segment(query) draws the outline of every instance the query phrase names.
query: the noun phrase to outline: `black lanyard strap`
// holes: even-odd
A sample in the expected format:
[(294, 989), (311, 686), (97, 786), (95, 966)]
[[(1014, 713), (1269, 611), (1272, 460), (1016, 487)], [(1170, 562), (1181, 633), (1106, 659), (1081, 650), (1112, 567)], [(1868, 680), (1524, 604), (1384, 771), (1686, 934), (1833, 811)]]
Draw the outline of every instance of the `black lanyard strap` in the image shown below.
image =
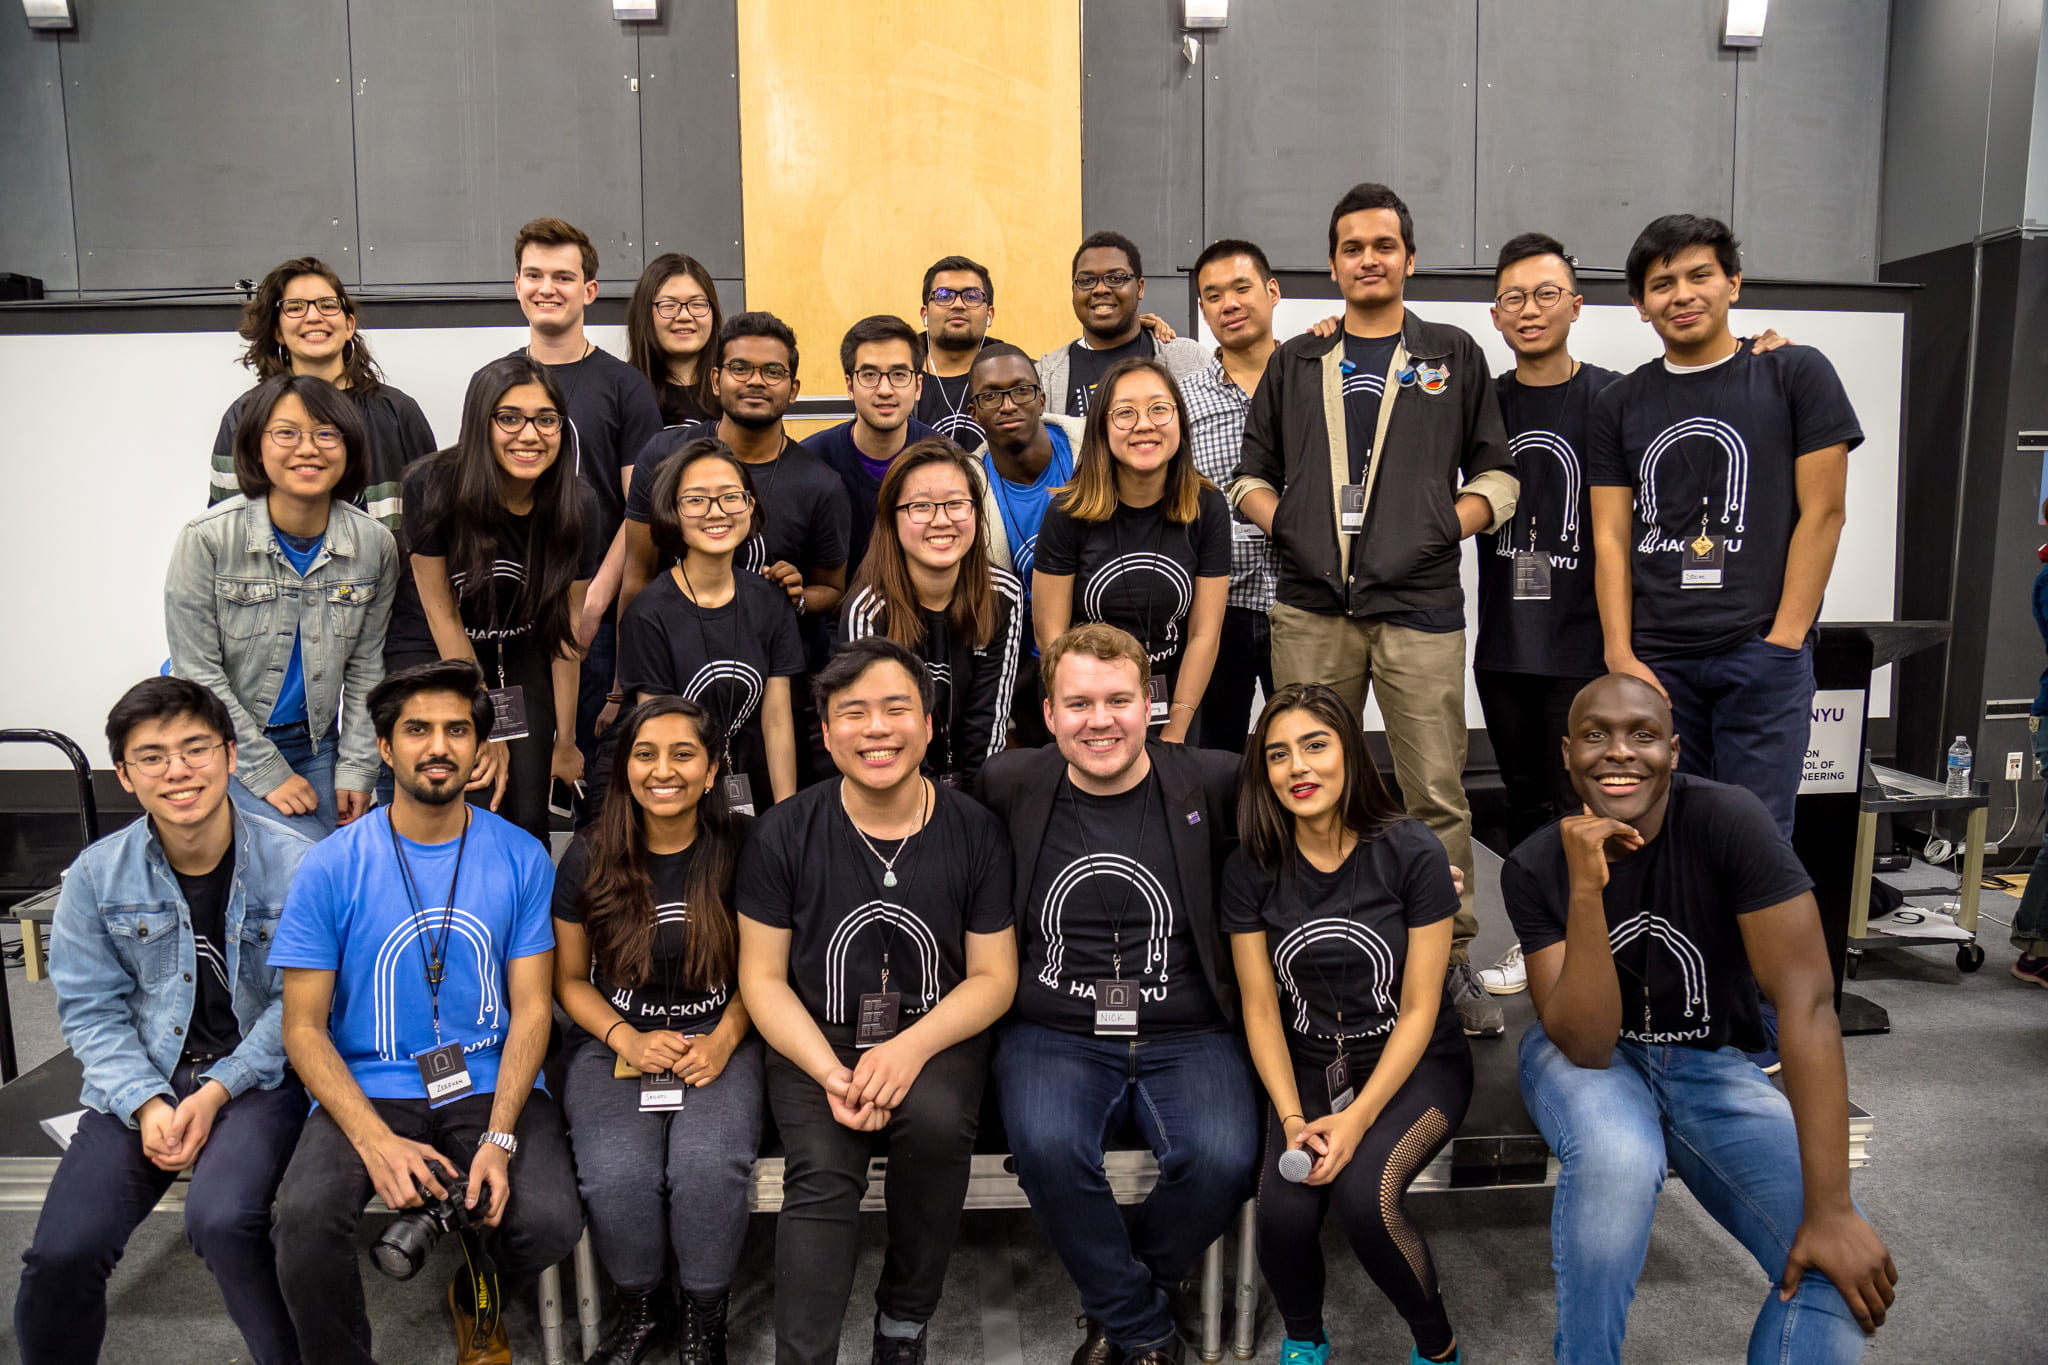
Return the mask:
[(392, 816), (387, 807), (387, 830), (408, 896), (410, 918), (421, 953), (425, 978), (429, 990), (434, 1032), (437, 1046), (441, 1037), (438, 1008), (438, 995), (446, 973), (446, 950), (452, 930), (455, 898), (472, 817), (467, 809), (438, 933), (431, 951), (428, 946), (429, 933), (424, 922), (426, 915), (414, 876), (405, 853)]

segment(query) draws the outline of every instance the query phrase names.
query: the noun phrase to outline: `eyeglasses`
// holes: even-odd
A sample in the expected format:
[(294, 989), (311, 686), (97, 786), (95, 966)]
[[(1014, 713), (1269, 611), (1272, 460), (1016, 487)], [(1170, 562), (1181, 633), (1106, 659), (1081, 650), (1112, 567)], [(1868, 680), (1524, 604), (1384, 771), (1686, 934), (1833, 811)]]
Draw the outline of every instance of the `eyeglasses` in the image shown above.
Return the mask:
[[(1170, 401), (1159, 400), (1143, 408), (1143, 415), (1153, 427), (1163, 427), (1176, 422), (1180, 410)], [(1126, 404), (1111, 408), (1108, 414), (1108, 421), (1119, 430), (1128, 431), (1137, 427), (1141, 409), (1133, 405)]]
[(333, 449), (340, 446), (343, 440), (342, 433), (334, 427), (321, 427), (308, 432), (293, 426), (282, 425), (266, 429), (265, 434), (275, 446), (285, 450), (293, 450), (298, 448), (303, 438), (310, 437), (315, 446), (324, 449)]
[(988, 291), (978, 287), (971, 287), (964, 289), (955, 289), (948, 287), (936, 287), (931, 292), (927, 301), (949, 306), (956, 300), (972, 306), (979, 306), (990, 302)]
[(789, 379), (791, 373), (788, 365), (772, 362), (758, 366), (743, 360), (725, 361), (720, 368), (737, 382), (744, 383), (758, 374), (765, 384), (779, 384)]
[(886, 378), (892, 388), (901, 389), (909, 387), (916, 380), (916, 372), (906, 367), (896, 367), (885, 371), (870, 367), (861, 367), (853, 372), (852, 378), (862, 387), (871, 389), (876, 387)]
[(897, 504), (896, 512), (907, 514), (911, 522), (918, 524), (927, 524), (933, 521), (937, 512), (943, 509), (949, 522), (959, 523), (971, 519), (975, 505), (971, 499), (954, 499), (941, 502), (918, 500)]
[(701, 319), (709, 317), (713, 307), (707, 298), (697, 297), (687, 300), (661, 299), (654, 302), (653, 309), (655, 314), (665, 320), (672, 320), (685, 310), (693, 317)]
[[(196, 741), (177, 750), (175, 756), (182, 760), (186, 767), (194, 772), (203, 771), (211, 767), (215, 760), (215, 755), (225, 747), (225, 741), (216, 740), (209, 742)], [(154, 778), (166, 772), (173, 757), (171, 753), (156, 751), (125, 759), (124, 766)]]
[(279, 301), (277, 308), (282, 315), (289, 318), (299, 318), (304, 316), (310, 307), (317, 310), (321, 315), (332, 317), (343, 313), (343, 301), (337, 296), (326, 296), (315, 299), (285, 299)]
[(1086, 273), (1074, 275), (1072, 283), (1076, 291), (1089, 291), (1095, 289), (1098, 284), (1103, 284), (1114, 290), (1119, 290), (1133, 283), (1137, 277), (1129, 271), (1118, 270), (1100, 274)]
[(559, 431), (563, 422), (562, 414), (549, 408), (530, 416), (515, 409), (502, 408), (493, 412), (491, 419), (499, 430), (509, 435), (517, 435), (530, 423), (539, 434), (551, 435)]
[(1005, 389), (986, 390), (973, 394), (969, 400), (971, 406), (984, 411), (992, 411), (1000, 407), (1005, 398), (1021, 408), (1039, 399), (1043, 394), (1042, 388), (1035, 384), (1026, 383)]
[(752, 495), (743, 490), (730, 490), (714, 496), (694, 494), (680, 495), (676, 501), (677, 510), (685, 517), (700, 518), (708, 516), (714, 502), (720, 512), (736, 514), (749, 508), (753, 501)]
[(1516, 289), (1506, 291), (1495, 297), (1495, 305), (1503, 312), (1519, 312), (1532, 296), (1540, 309), (1550, 309), (1568, 294), (1568, 290), (1554, 284), (1545, 284), (1532, 291)]

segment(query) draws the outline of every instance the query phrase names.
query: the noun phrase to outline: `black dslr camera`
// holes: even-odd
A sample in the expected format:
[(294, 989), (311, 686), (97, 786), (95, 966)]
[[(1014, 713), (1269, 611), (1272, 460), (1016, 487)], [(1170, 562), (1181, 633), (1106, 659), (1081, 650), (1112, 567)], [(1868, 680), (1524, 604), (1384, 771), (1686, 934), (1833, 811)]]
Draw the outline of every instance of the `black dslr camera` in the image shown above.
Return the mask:
[(441, 1200), (428, 1197), (421, 1207), (399, 1213), (372, 1246), (372, 1257), (379, 1270), (388, 1277), (403, 1282), (417, 1274), (444, 1233), (469, 1229), (478, 1213), (465, 1207), (467, 1178), (450, 1178), (446, 1168), (434, 1163), (434, 1171), (448, 1193)]

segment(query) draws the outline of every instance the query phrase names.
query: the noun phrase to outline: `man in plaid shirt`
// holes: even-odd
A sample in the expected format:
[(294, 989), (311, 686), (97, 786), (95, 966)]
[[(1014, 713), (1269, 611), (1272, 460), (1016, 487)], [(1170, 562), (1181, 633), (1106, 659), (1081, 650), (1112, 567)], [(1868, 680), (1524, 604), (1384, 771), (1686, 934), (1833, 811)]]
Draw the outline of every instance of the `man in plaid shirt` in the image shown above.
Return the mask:
[[(1196, 278), (1202, 315), (1219, 346), (1203, 368), (1181, 380), (1195, 465), (1204, 476), (1226, 490), (1237, 466), (1249, 403), (1276, 345), (1272, 332), (1272, 315), (1281, 293), (1262, 249), (1247, 240), (1221, 239), (1210, 245), (1196, 261)], [(1232, 568), (1222, 640), (1202, 707), (1200, 734), (1189, 742), (1232, 751), (1242, 750), (1251, 724), (1255, 681), (1269, 696), (1273, 690), (1268, 615), (1275, 596), (1275, 567), (1271, 545), (1258, 527), (1239, 517), (1233, 521)]]

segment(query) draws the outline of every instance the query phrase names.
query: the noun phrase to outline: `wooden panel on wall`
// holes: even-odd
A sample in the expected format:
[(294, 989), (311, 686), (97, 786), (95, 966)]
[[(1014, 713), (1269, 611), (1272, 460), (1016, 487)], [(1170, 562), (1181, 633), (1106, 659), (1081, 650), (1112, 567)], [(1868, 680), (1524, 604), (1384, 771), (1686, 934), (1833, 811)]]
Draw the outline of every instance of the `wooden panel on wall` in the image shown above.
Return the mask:
[(988, 266), (995, 282), (994, 334), (1037, 353), (1068, 339), (1076, 330), (1069, 301), (1068, 262), (1081, 233), (1079, 0), (1037, 0), (976, 10), (970, 23), (949, 0), (848, 0), (827, 6), (808, 0), (752, 0), (739, 9), (739, 72), (746, 295), (750, 304), (788, 320), (810, 358), (802, 374), (814, 394), (843, 389), (835, 352), (846, 327), (864, 315), (893, 312), (916, 325), (922, 272), (942, 255), (962, 253)]

